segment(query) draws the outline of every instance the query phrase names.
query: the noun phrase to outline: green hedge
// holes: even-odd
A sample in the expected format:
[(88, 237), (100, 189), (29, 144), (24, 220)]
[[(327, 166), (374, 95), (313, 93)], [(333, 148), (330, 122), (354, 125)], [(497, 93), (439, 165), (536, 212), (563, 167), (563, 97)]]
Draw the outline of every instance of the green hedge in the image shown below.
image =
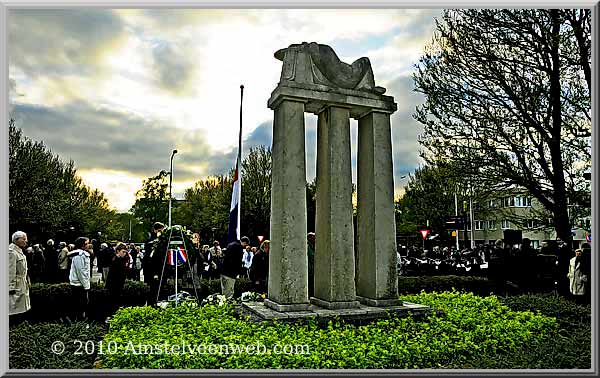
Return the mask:
[(534, 312), (538, 312), (544, 315), (555, 317), (558, 319), (562, 326), (571, 327), (590, 323), (591, 309), (590, 305), (579, 305), (570, 300), (563, 297), (550, 294), (523, 294), (523, 295), (504, 297), (500, 298), (502, 302), (515, 311), (522, 311), (526, 310)]
[[(32, 285), (30, 292), (32, 308), (27, 314), (27, 319), (31, 322), (48, 321), (57, 320), (70, 314), (73, 310), (74, 304), (70, 285), (66, 283), (56, 284), (45, 284), (37, 283)], [(90, 318), (96, 320), (103, 320), (108, 316), (112, 315), (113, 309), (110, 305), (108, 293), (101, 284), (93, 283), (89, 292), (90, 308)], [(124, 307), (137, 306), (142, 306), (146, 303), (150, 287), (142, 282), (126, 280), (122, 296), (122, 303)], [(197, 288), (200, 300), (213, 293), (221, 293), (220, 280), (201, 280)], [(246, 279), (238, 279), (235, 286), (235, 295), (240, 296), (242, 292), (251, 290), (251, 282)], [(163, 297), (174, 293), (174, 286), (164, 284), (162, 290)], [(180, 287), (179, 290), (185, 290), (194, 295), (194, 287)]]
[[(589, 305), (584, 306), (576, 304), (569, 300), (549, 294), (540, 294), (534, 295), (528, 294), (501, 298), (501, 301), (513, 310), (518, 311), (527, 310), (556, 318), (560, 328), (552, 333), (547, 339), (533, 347), (525, 349), (522, 353), (513, 357), (510, 362), (514, 368), (542, 368), (549, 365), (567, 369), (591, 369), (591, 338), (592, 334), (591, 327), (591, 309)], [(488, 367), (497, 368), (502, 365), (502, 360), (490, 361)]]
[[(463, 293), (451, 292), (447, 293), (424, 293), (402, 297), (407, 301), (425, 304), (444, 312), (440, 315), (432, 315), (425, 321), (418, 321), (412, 318), (391, 318), (360, 326), (339, 322), (331, 322), (325, 327), (318, 326), (314, 321), (303, 324), (288, 324), (277, 322), (270, 324), (256, 324), (237, 318), (231, 305), (201, 307), (181, 306), (164, 310), (146, 307), (119, 310), (110, 323), (110, 329), (103, 341), (118, 346), (117, 353), (102, 356), (102, 367), (106, 368), (237, 369), (316, 369), (389, 368), (393, 369), (477, 367), (484, 364), (477, 361), (495, 359), (498, 355), (510, 356), (521, 351), (523, 345), (537, 345), (558, 329), (555, 319), (532, 313), (512, 311), (493, 296), (485, 298)], [(244, 353), (222, 354), (133, 354), (138, 345), (162, 345), (166, 343), (180, 344), (185, 341), (188, 345), (263, 345), (270, 351), (275, 344), (306, 345), (310, 354), (254, 354)]]
[(398, 288), (400, 295), (407, 294), (417, 294), (423, 291), (428, 292), (441, 292), (454, 290), (464, 292), (470, 292), (482, 296), (486, 296), (494, 294), (507, 295), (519, 294), (518, 288), (508, 285), (503, 282), (498, 282), (485, 277), (471, 276), (442, 275), (444, 276), (400, 276), (398, 279)]
[[(71, 288), (68, 283), (54, 284), (38, 284), (31, 285), (30, 293), (32, 309), (27, 313), (27, 319), (32, 322), (56, 320), (71, 314), (74, 308), (74, 303)], [(112, 313), (107, 290), (101, 284), (92, 284), (89, 294), (89, 314), (91, 319), (98, 320), (103, 320)], [(149, 289), (144, 283), (133, 281), (126, 281), (122, 295), (123, 302), (129, 306), (142, 306), (145, 304)]]
[[(32, 324), (25, 322), (11, 328), (9, 332), (9, 369), (81, 369), (92, 368), (96, 357), (96, 353), (89, 354), (85, 353), (77, 354), (75, 352), (84, 351), (74, 340), (78, 340), (83, 342), (90, 341), (96, 343), (101, 340), (105, 332), (105, 328), (101, 325), (79, 322), (68, 325), (64, 324), (48, 323)], [(61, 354), (51, 353), (51, 344), (57, 341), (64, 343), (65, 351)], [(87, 351), (93, 351), (89, 347)]]
[[(398, 277), (399, 294), (416, 294), (422, 291), (429, 292), (440, 292), (456, 290), (463, 292), (469, 292), (482, 296), (494, 294), (503, 295), (512, 295), (519, 294), (519, 290), (502, 283), (498, 283), (483, 277), (467, 276), (442, 276)], [(28, 315), (29, 321), (46, 321), (55, 320), (68, 314), (72, 311), (73, 303), (71, 291), (69, 284), (34, 284), (30, 291), (32, 304), (32, 309)], [(111, 314), (107, 293), (101, 284), (93, 284), (90, 293), (90, 313), (93, 319), (100, 320)], [(124, 306), (140, 306), (146, 304), (149, 288), (143, 282), (131, 281), (126, 281), (122, 299)], [(200, 300), (211, 294), (220, 293), (221, 289), (219, 280), (200, 280), (197, 290)], [(235, 287), (235, 296), (239, 297), (244, 291), (252, 291), (252, 285), (250, 281), (242, 278), (237, 280)], [(174, 288), (170, 285), (163, 285), (163, 295), (173, 294)], [(187, 291), (193, 295), (194, 291), (193, 287), (186, 286), (178, 289)], [(47, 311), (49, 307), (53, 311)]]

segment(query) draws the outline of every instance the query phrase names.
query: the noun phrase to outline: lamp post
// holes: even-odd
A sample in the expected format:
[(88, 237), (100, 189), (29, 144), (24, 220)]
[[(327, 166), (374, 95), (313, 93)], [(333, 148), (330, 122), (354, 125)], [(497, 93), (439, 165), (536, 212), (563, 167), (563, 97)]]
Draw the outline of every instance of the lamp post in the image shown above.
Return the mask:
[(168, 220), (168, 224), (170, 228), (171, 226), (171, 219), (172, 199), (172, 187), (173, 167), (173, 160), (174, 156), (178, 151), (174, 149), (171, 156), (170, 160), (169, 185), (169, 199)]

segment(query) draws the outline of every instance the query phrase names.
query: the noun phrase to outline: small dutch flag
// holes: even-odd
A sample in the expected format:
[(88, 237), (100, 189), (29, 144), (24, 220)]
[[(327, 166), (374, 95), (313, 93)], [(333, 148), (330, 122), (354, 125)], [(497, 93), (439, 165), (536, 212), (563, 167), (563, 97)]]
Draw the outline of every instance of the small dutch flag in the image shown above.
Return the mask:
[(169, 249), (168, 254), (167, 260), (169, 265), (175, 265), (178, 263), (185, 263), (187, 260), (187, 255), (185, 249), (181, 248), (182, 247), (178, 247), (174, 249)]

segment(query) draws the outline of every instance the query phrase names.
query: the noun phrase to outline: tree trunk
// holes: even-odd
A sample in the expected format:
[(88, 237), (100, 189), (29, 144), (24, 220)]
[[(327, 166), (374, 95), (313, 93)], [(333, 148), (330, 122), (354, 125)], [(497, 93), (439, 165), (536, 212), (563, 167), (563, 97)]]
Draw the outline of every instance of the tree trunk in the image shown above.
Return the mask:
[(550, 98), (552, 109), (552, 120), (551, 133), (552, 137), (549, 145), (551, 157), (553, 172), (551, 179), (554, 190), (554, 225), (557, 236), (565, 242), (571, 249), (572, 241), (570, 222), (568, 215), (568, 208), (566, 186), (564, 175), (564, 165), (561, 148), (562, 112), (560, 76), (560, 58), (559, 54), (560, 34), (560, 26), (559, 11), (553, 8), (550, 12), (552, 19), (552, 28), (550, 38), (552, 65), (552, 70), (550, 76)]

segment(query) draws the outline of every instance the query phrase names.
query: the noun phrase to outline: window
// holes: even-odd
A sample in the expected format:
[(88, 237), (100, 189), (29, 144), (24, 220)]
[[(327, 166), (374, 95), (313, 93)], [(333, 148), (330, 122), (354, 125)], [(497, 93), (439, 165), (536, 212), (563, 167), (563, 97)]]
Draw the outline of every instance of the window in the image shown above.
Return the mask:
[(475, 211), (479, 211), (480, 209), (479, 203), (478, 202), (474, 202), (473, 205), (473, 210)]
[(494, 220), (488, 220), (488, 230), (496, 230), (496, 221)]
[(510, 228), (509, 221), (507, 220), (502, 220), (502, 221), (501, 225), (502, 229), (508, 229)]
[(526, 196), (516, 196), (518, 197), (514, 197), (514, 206), (517, 207), (531, 207), (531, 198)]
[(484, 223), (486, 223), (482, 220), (475, 220), (475, 230), (483, 230), (484, 228)]
[(502, 200), (502, 207), (511, 207), (515, 206), (515, 197), (504, 197)]
[(494, 199), (490, 199), (492, 200), (489, 200), (488, 205), (489, 208), (495, 208), (496, 206), (496, 201)]
[(538, 224), (537, 220), (533, 219), (528, 219), (527, 222), (527, 228), (532, 229), (537, 228), (539, 224)]

